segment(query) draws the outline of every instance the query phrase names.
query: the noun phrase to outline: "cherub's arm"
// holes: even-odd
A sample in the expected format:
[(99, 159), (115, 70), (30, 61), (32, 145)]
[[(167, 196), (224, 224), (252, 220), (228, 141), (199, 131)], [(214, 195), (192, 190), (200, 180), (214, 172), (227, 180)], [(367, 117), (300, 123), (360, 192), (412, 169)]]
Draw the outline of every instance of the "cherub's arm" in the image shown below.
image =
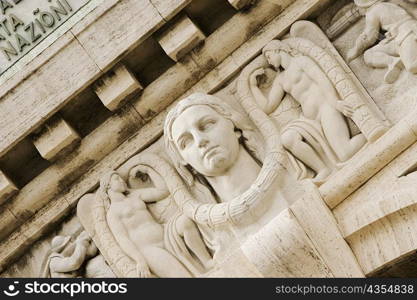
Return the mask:
[(267, 115), (271, 114), (278, 107), (285, 95), (285, 92), (280, 82), (279, 77), (279, 73), (277, 73), (271, 88), (271, 89), (267, 99), (258, 86), (257, 78), (264, 75), (265, 71), (262, 69), (258, 69), (252, 73), (249, 79), (250, 88), (253, 95), (256, 101), (260, 107)]
[(107, 214), (107, 222), (111, 231), (117, 242), (123, 251), (136, 262), (137, 266), (138, 275), (141, 277), (150, 277), (150, 272), (146, 260), (140, 251), (136, 246), (130, 239), (127, 232), (126, 228), (122, 225), (120, 220), (118, 219), (116, 215), (109, 210)]
[(354, 47), (348, 52), (347, 58), (348, 62), (352, 61), (363, 53), (367, 49), (373, 45), (378, 39), (380, 28), (380, 22), (378, 17), (371, 12), (366, 13), (366, 22), (364, 31), (360, 34), (358, 38), (356, 39)]

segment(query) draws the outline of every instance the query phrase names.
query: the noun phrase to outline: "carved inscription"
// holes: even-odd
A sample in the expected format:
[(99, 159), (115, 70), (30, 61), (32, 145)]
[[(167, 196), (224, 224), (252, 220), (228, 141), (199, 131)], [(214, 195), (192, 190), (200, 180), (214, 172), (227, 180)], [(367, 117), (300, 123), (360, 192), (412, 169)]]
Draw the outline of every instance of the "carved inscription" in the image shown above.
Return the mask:
[(65, 22), (70, 17), (79, 9), (91, 0), (43, 0), (39, 1), (19, 0), (0, 0), (0, 74), (6, 70)]

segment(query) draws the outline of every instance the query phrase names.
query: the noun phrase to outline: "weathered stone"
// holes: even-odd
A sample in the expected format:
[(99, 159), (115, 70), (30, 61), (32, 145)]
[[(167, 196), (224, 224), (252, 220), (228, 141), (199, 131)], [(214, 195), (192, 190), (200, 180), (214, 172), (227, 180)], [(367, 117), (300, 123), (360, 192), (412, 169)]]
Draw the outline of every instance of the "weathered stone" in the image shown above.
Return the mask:
[(41, 125), (43, 121), (56, 112), (78, 91), (86, 87), (90, 80), (99, 74), (100, 70), (73, 36), (68, 35), (63, 37), (66, 41), (60, 45), (63, 48), (57, 49), (57, 53), (53, 56), (45, 63), (39, 66), (36, 72), (31, 73), (26, 79), (21, 81), (15, 89), (8, 92), (3, 96), (0, 102), (0, 110), (2, 114), (0, 121), (0, 126), (2, 129), (0, 133), (0, 155), (2, 155), (22, 139)]
[(15, 185), (4, 173), (0, 171), (0, 204), (4, 202), (9, 198), (15, 193), (19, 190), (17, 188)]
[[(255, 56), (270, 39), (285, 32), (293, 22), (304, 15), (308, 15), (306, 11), (312, 11), (318, 5), (322, 5), (321, 0), (313, 3), (298, 3), (292, 6), (280, 18), (276, 16), (292, 2), (288, 0), (284, 2), (279, 6), (268, 1), (260, 1), (259, 7), (255, 7), (245, 15), (238, 14), (214, 34), (210, 43), (207, 48), (203, 47), (197, 51), (192, 51), (192, 67), (180, 64), (176, 65), (157, 80), (158, 84), (152, 84), (146, 88), (150, 94), (145, 99), (151, 96), (161, 100), (161, 91), (166, 85), (174, 87), (175, 92), (168, 88), (168, 100), (161, 103), (148, 102), (144, 107), (149, 107), (155, 111), (146, 115), (150, 122), (131, 139), (123, 144), (114, 152), (114, 144), (105, 147), (101, 142), (112, 140), (111, 134), (117, 131), (117, 126), (124, 127), (123, 125), (108, 126), (113, 122), (104, 124), (93, 133), (81, 146), (76, 156), (75, 163), (67, 161), (58, 168), (51, 168), (26, 188), (26, 192), (9, 207), (23, 222), (30, 216), (36, 218), (41, 216), (39, 209), (53, 198), (59, 201), (66, 201), (72, 206), (77, 204), (78, 199), (84, 194), (94, 189), (101, 174), (107, 170), (123, 164), (127, 159), (153, 142), (161, 135), (163, 118), (166, 112), (156, 115), (178, 97), (187, 93), (187, 89), (193, 86), (202, 76), (197, 73), (208, 74), (215, 64), (224, 61), (212, 74), (210, 83), (207, 87), (203, 80), (199, 86), (207, 88), (206, 92), (213, 92), (234, 76), (248, 61)], [(73, 182), (80, 171), (84, 172), (85, 157), (95, 156), (93, 148), (99, 151), (98, 156), (98, 161), (92, 161), (90, 166), (86, 167), (89, 171), (84, 174), (79, 180)], [(36, 230), (35, 239), (41, 231), (48, 229), (48, 223), (41, 222)], [(242, 35), (241, 30), (236, 29), (237, 24), (244, 24), (248, 34)], [(221, 37), (230, 34), (230, 43), (222, 44)], [(261, 26), (267, 26), (260, 34), (251, 37)], [(187, 70), (181, 77), (176, 72), (180, 67)], [(58, 176), (62, 179), (49, 181), (44, 179)], [(29, 246), (25, 243), (21, 243), (18, 250)], [(51, 220), (55, 214), (59, 217), (59, 212), (51, 212)], [(14, 228), (13, 224), (7, 221), (8, 228)], [(40, 192), (42, 186), (46, 187), (46, 193)], [(219, 72), (223, 75), (218, 77), (214, 74)], [(68, 208), (64, 207), (60, 213), (62, 214)], [(58, 195), (56, 191), (62, 191), (62, 196)], [(98, 137), (100, 141), (98, 144), (94, 142)], [(272, 24), (267, 24), (276, 17)], [(234, 56), (229, 55), (235, 51)], [(37, 186), (40, 185), (39, 194)], [(11, 252), (9, 257), (14, 257)]]
[[(19, 158), (20, 153), (38, 172), (24, 187), (13, 159), (1, 159), (2, 167), (21, 187), (19, 193), (2, 206), (0, 213), (0, 268), (6, 276), (34, 276), (48, 252), (74, 258), (78, 265), (66, 264), (67, 270), (76, 271), (89, 257), (85, 255), (90, 239), (79, 237), (83, 226), (101, 253), (95, 274), (108, 265), (118, 277), (184, 276), (209, 277), (347, 277), (384, 276), (394, 269), (399, 274), (415, 274), (417, 267), (406, 263), (417, 260), (417, 188), (417, 127), (415, 101), (416, 76), (411, 64), (417, 44), (413, 32), (406, 29), (415, 25), (417, 17), (413, 1), (347, 0), (267, 0), (249, 1), (228, 1), (240, 12), (234, 12), (229, 4), (205, 0), (194, 2), (188, 7), (190, 0), (109, 0), (95, 7), (100, 0), (93, 0), (78, 17), (83, 19), (51, 47), (34, 59), (34, 63), (0, 87), (0, 111), (6, 115), (0, 135), (0, 153)], [(367, 54), (350, 63), (345, 60), (357, 39), (356, 49), (365, 50), (363, 31), (376, 36), (380, 29), (387, 32), (382, 43), (370, 45), (374, 54), (384, 46), (396, 46), (384, 57), (386, 70), (377, 65), (372, 68)], [(57, 155), (71, 133), (66, 126), (53, 130), (61, 140), (54, 144), (51, 135), (43, 133), (44, 121), (60, 114), (84, 135), (77, 150), (66, 156)], [(65, 218), (73, 213), (76, 205), (79, 229), (65, 232)], [(53, 163), (43, 161), (30, 144), (17, 143), (30, 134), (42, 155)], [(191, 40), (202, 41), (190, 19), (209, 34), (197, 48)], [(369, 30), (372, 18), (388, 16), (377, 30)], [(56, 276), (74, 276), (56, 268), (54, 261), (46, 264)], [(91, 123), (91, 113), (80, 113), (99, 106), (101, 116)], [(227, 8), (227, 12), (204, 14), (209, 6)], [(162, 246), (149, 252), (148, 238), (153, 238)], [(141, 87), (127, 66), (147, 85), (138, 97)], [(71, 62), (59, 62), (64, 57), (80, 63), (71, 73)], [(56, 242), (69, 240), (67, 249), (56, 249)], [(393, 31), (390, 19), (403, 21)], [(94, 92), (111, 112), (104, 110)], [(15, 185), (6, 179), (6, 190)], [(144, 39), (149, 39), (142, 47), (136, 48)], [(364, 21), (358, 11), (367, 13)]]
[(65, 152), (72, 150), (72, 149), (80, 138), (76, 131), (63, 119), (58, 117), (54, 118), (46, 124), (41, 133), (34, 138), (33, 142), (42, 157), (47, 160), (52, 161)]
[(193, 21), (189, 19), (186, 15), (182, 15), (180, 19), (176, 20), (174, 24), (173, 24), (158, 35), (158, 41), (161, 46), (169, 57), (175, 61), (179, 61), (182, 57), (189, 53), (192, 49), (199, 45), (205, 38), (204, 33), (197, 27)]
[(109, 110), (113, 111), (117, 109), (131, 96), (142, 90), (142, 86), (136, 78), (135, 75), (130, 72), (126, 66), (119, 64), (110, 71), (100, 79), (99, 79), (95, 85), (95, 92), (102, 102)]
[(152, 4), (153, 4), (164, 19), (167, 20), (171, 19), (172, 17), (176, 15), (193, 0), (150, 0)]
[[(135, 108), (145, 120), (150, 120), (175, 100), (184, 94), (204, 76), (214, 69), (217, 65), (223, 62), (229, 55), (235, 51), (242, 55), (246, 52), (251, 52), (251, 59), (262, 47), (267, 42), (266, 35), (269, 40), (285, 30), (296, 20), (300, 17), (299, 13), (304, 12), (305, 6), (301, 5), (296, 6), (291, 9), (291, 13), (289, 17), (277, 17), (287, 6), (291, 4), (292, 0), (286, 0), (280, 6), (269, 1), (260, 1), (251, 11), (244, 15), (238, 14), (234, 16), (215, 32), (206, 38), (203, 46), (193, 50), (182, 62), (177, 64), (144, 89), (144, 91), (134, 104)], [(264, 34), (253, 37), (254, 41), (259, 42), (254, 47), (243, 51), (239, 51), (240, 48), (245, 48), (246, 43), (252, 44), (251, 39), (252, 35), (258, 28), (267, 24), (275, 17), (277, 21), (283, 18), (288, 22), (280, 22), (280, 26), (268, 26)], [(318, 4), (315, 2), (306, 4), (310, 9)], [(234, 72), (238, 72), (240, 65), (234, 69)], [(164, 94), (161, 95), (160, 90), (164, 90)], [(251, 51), (255, 51), (253, 55)], [(215, 80), (216, 83), (220, 81)]]
[(228, 1), (235, 9), (240, 10), (248, 7), (254, 3), (254, 0), (228, 0)]
[(98, 18), (91, 24), (87, 28), (75, 26), (72, 30), (81, 45), (100, 69), (107, 71), (122, 54), (131, 49), (143, 41), (159, 28), (166, 22), (149, 0), (126, 0), (124, 1), (119, 1), (109, 10)]

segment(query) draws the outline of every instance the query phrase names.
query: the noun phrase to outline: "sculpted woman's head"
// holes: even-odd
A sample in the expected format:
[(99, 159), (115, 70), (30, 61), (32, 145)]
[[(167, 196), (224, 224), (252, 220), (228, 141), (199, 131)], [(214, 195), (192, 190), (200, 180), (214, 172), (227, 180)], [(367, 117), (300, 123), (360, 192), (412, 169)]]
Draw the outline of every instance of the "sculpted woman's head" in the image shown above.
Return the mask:
[(282, 62), (282, 53), (286, 53), (292, 56), (296, 56), (299, 54), (296, 50), (291, 48), (288, 44), (282, 41), (278, 40), (272, 40), (266, 45), (265, 46), (262, 51), (269, 64), (276, 68), (277, 69), (281, 66)]
[(127, 186), (125, 182), (122, 178), (117, 172), (113, 171), (111, 171), (103, 176), (101, 179), (100, 184), (100, 188), (103, 193), (107, 193), (109, 189), (110, 190), (117, 192), (123, 193), (127, 190)]
[(190, 185), (193, 181), (192, 176), (188, 170), (191, 169), (198, 173), (207, 177), (221, 176), (234, 164), (238, 157), (239, 151), (244, 151), (240, 143), (244, 139), (248, 139), (246, 135), (250, 135), (251, 128), (246, 122), (243, 116), (226, 104), (220, 99), (214, 96), (200, 93), (194, 94), (179, 102), (175, 108), (168, 115), (165, 124), (164, 132), (166, 148), (177, 169), (180, 174)]
[(108, 209), (110, 206), (111, 199), (110, 198), (108, 192), (110, 190), (121, 193), (125, 192), (127, 190), (127, 186), (120, 174), (115, 171), (111, 171), (106, 174), (101, 178), (100, 182), (100, 186), (97, 192), (97, 196), (101, 198), (104, 203), (105, 208)]

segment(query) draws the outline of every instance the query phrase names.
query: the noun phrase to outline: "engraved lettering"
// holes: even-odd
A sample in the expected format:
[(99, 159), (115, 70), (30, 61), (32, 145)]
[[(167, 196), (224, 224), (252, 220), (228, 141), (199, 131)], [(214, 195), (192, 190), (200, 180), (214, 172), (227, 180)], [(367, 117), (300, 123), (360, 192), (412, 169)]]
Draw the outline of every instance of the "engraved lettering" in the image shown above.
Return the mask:
[(42, 35), (40, 34), (36, 34), (35, 30), (35, 26), (34, 22), (32, 22), (23, 29), (27, 32), (29, 31), (31, 36), (31, 42), (34, 43), (42, 37)]
[(66, 16), (68, 13), (63, 4), (59, 1), (56, 2), (59, 4), (59, 7), (54, 6), (50, 6), (51, 11), (53, 12), (55, 16), (58, 20), (59, 21), (61, 21), (61, 17), (60, 14)]
[(14, 14), (10, 14), (9, 19), (12, 26), (13, 31), (16, 32), (16, 31), (19, 26), (23, 26), (25, 25), (24, 22), (15, 15)]
[(62, 0), (62, 2), (66, 5), (67, 9), (71, 12), (73, 10), (69, 3), (68, 4), (67, 0)]
[(55, 22), (55, 20), (52, 14), (48, 12), (44, 11), (42, 12), (40, 12), (40, 20), (42, 24), (43, 25), (49, 28), (54, 26)]
[(0, 8), (3, 15), (4, 15), (9, 8), (13, 8), (13, 5), (8, 2), (8, 0), (0, 0)]
[(7, 41), (8, 48), (0, 46), (0, 51), (4, 54), (8, 61), (10, 61), (13, 59), (9, 56), (11, 55), (18, 56), (18, 53), (14, 46), (12, 45), (10, 41)]
[(15, 37), (16, 41), (19, 48), (19, 50), (22, 54), (24, 47), (32, 45), (24, 38), (24, 37), (17, 33), (16, 32)]
[(8, 36), (11, 36), (11, 33), (8, 27), (7, 23), (8, 23), (7, 19), (3, 19), (5, 20), (2, 20), (0, 26), (1, 24), (1, 26)]

